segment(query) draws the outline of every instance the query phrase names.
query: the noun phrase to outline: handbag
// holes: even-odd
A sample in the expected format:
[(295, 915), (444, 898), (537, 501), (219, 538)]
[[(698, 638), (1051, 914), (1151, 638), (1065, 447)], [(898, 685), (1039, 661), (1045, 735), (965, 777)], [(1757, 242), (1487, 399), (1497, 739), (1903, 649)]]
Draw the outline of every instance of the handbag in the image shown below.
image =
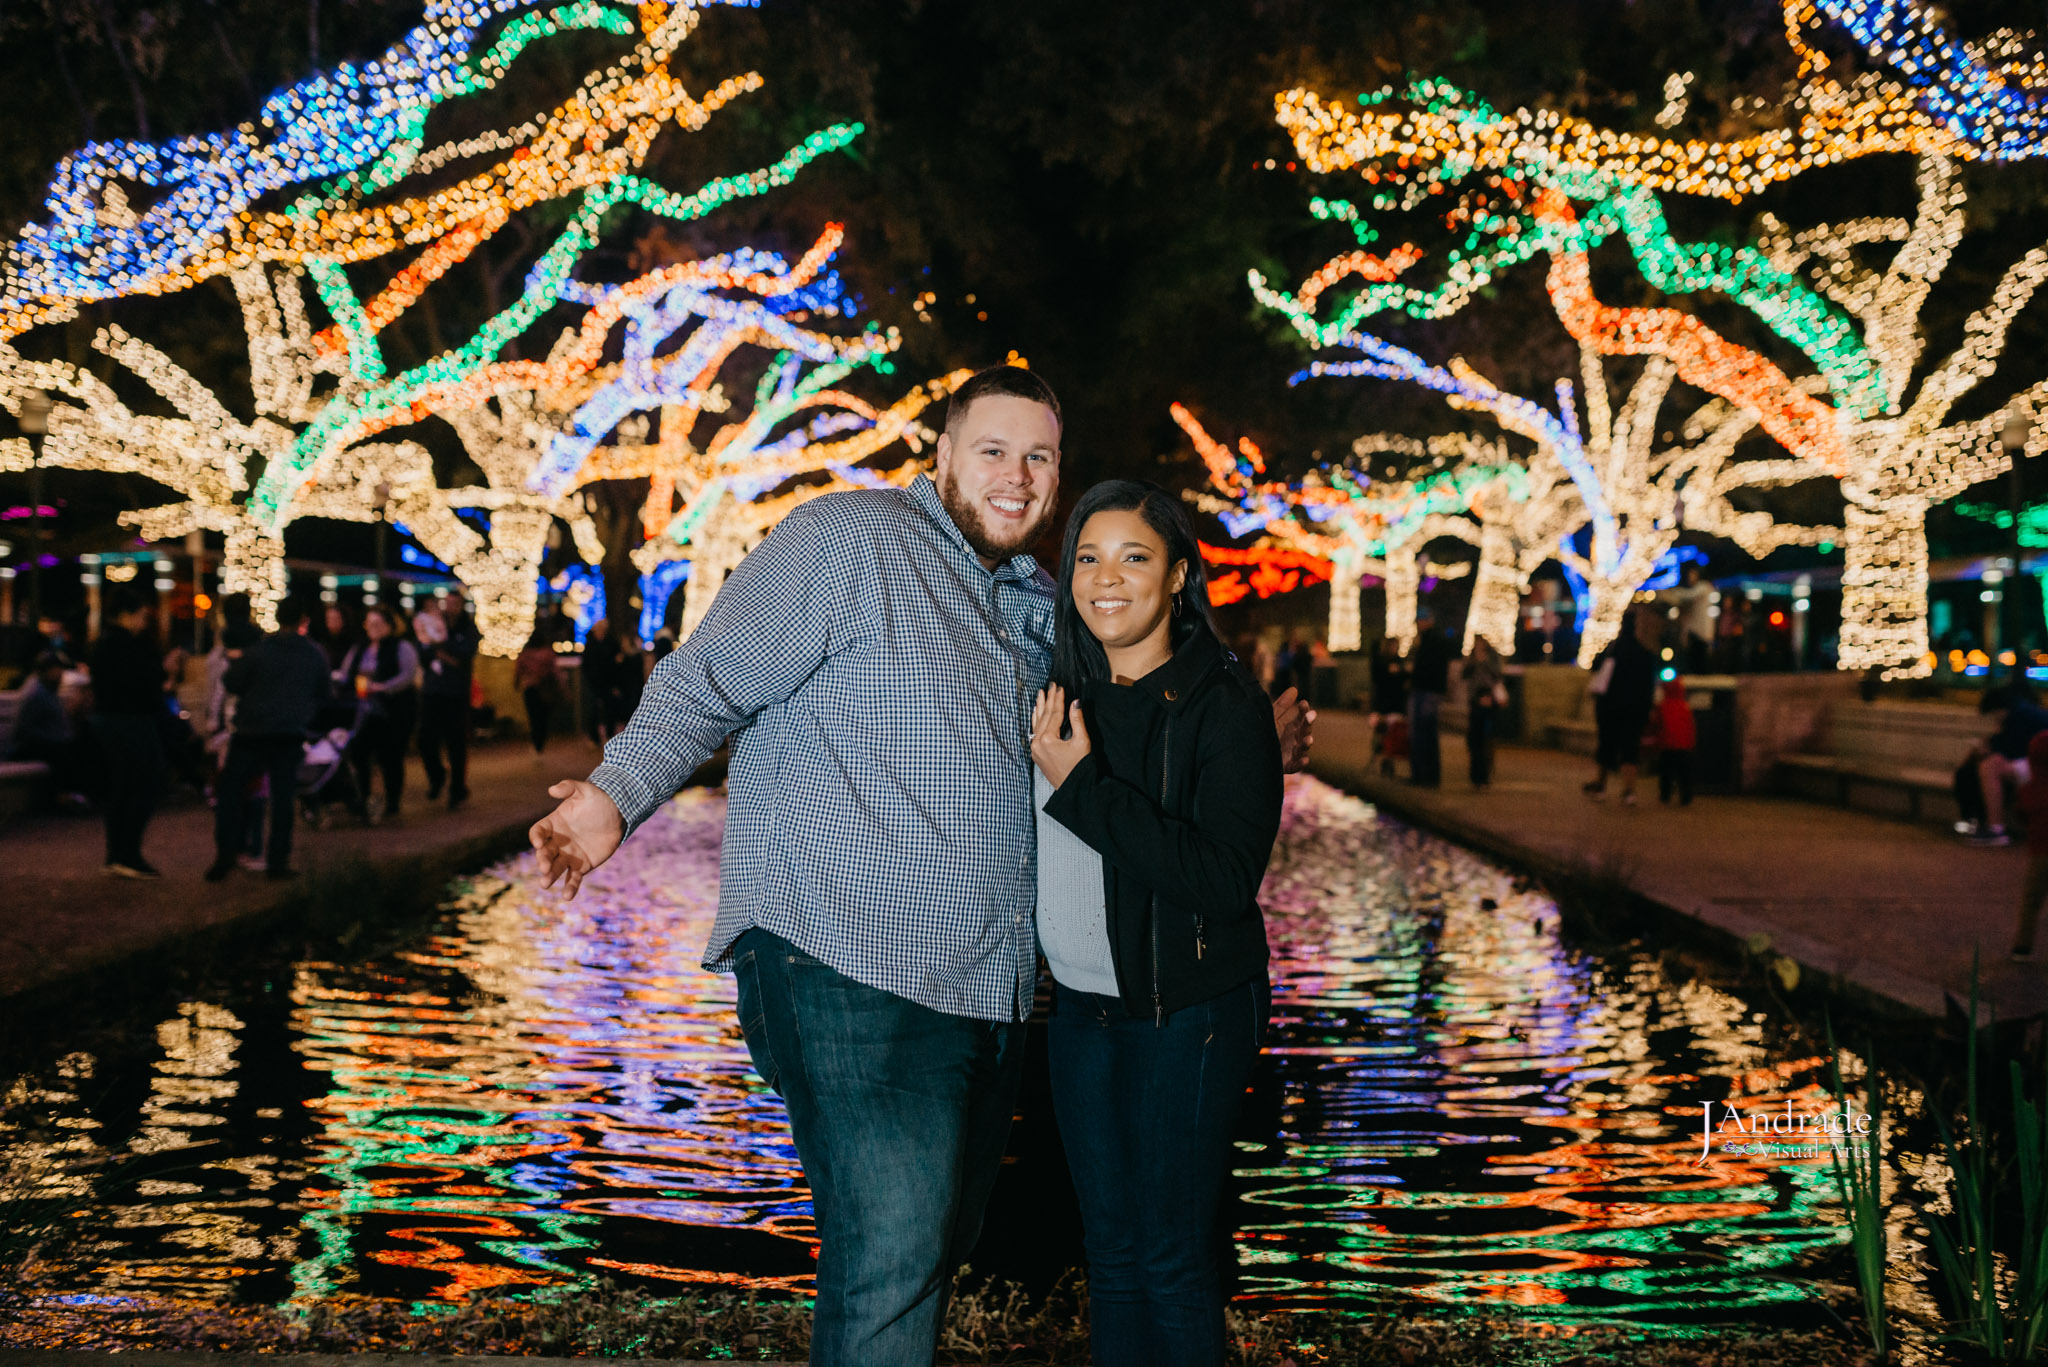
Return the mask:
[(1605, 694), (1611, 682), (1615, 666), (1615, 660), (1610, 656), (1596, 668), (1588, 684), (1588, 691), (1595, 696), (1601, 696)]

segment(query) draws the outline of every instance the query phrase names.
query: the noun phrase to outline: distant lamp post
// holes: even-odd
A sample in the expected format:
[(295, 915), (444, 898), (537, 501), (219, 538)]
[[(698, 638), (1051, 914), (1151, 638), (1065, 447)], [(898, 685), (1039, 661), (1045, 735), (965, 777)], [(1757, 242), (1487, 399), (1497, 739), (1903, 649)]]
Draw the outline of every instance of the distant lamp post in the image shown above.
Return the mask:
[(31, 531), (30, 565), (31, 569), (30, 600), (32, 623), (40, 618), (42, 610), (42, 564), (44, 531), (42, 521), (43, 492), (41, 459), (42, 449), (54, 403), (48, 392), (32, 388), (22, 394), (19, 404), (17, 422), (21, 431), (30, 441), (33, 458), (30, 470)]
[(387, 481), (380, 479), (372, 491), (371, 505), (376, 517), (375, 540), (375, 569), (381, 579), (386, 567), (386, 530), (391, 489)]
[(2033, 430), (2033, 416), (2030, 409), (2017, 405), (2007, 410), (1999, 437), (2008, 459), (2009, 545), (2010, 565), (2004, 586), (2000, 628), (2004, 646), (2012, 652), (2011, 678), (2025, 678), (2024, 633), (2020, 616), (2017, 590), (2021, 581), (2021, 519), (2024, 503), (2021, 459)]

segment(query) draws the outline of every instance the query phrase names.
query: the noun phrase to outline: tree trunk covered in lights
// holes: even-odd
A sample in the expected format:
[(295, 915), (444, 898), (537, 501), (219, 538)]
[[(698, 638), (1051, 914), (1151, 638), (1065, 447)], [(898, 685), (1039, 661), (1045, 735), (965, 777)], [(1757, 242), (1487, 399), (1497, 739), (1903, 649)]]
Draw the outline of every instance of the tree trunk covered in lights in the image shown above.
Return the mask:
[(1839, 667), (1849, 670), (1879, 669), (1886, 678), (1923, 676), (1931, 672), (1927, 611), (1928, 557), (1924, 500), (1909, 497), (1889, 500), (1872, 509), (1851, 501), (1845, 509), (1845, 559)]
[(1328, 649), (1333, 653), (1354, 652), (1362, 648), (1362, 623), (1361, 619), (1362, 569), (1355, 558), (1333, 560), (1333, 573), (1331, 581), (1331, 602), (1328, 621), (1327, 640)]
[(1592, 605), (1580, 641), (1577, 662), (1581, 667), (1590, 668), (1597, 655), (1619, 635), (1623, 615), (1633, 600), (1634, 586), (1619, 582), (1601, 584), (1588, 580), (1588, 590), (1592, 597)]
[(222, 594), (244, 593), (250, 596), (253, 620), (266, 631), (277, 630), (277, 608), (286, 596), (287, 580), (284, 545), (281, 539), (264, 535), (253, 523), (236, 526), (225, 534), (225, 550), (219, 581)]
[(483, 655), (515, 658), (534, 631), (538, 604), (538, 574), (553, 516), (548, 512), (524, 508), (500, 508), (491, 514), (491, 546), (457, 562), (452, 567), (472, 596)]
[(1466, 622), (1463, 649), (1469, 654), (1475, 637), (1483, 637), (1504, 658), (1513, 658), (1522, 579), (1510, 530), (1504, 525), (1483, 523), (1480, 542), (1480, 556)]
[(691, 572), (685, 587), (685, 606), (678, 633), (678, 644), (687, 639), (708, 612), (726, 578), (744, 557), (746, 550), (738, 529), (730, 518), (721, 518), (701, 530), (691, 543)]
[(1392, 548), (1385, 557), (1385, 631), (1404, 654), (1414, 645), (1417, 632), (1416, 617), (1420, 587), (1420, 549)]

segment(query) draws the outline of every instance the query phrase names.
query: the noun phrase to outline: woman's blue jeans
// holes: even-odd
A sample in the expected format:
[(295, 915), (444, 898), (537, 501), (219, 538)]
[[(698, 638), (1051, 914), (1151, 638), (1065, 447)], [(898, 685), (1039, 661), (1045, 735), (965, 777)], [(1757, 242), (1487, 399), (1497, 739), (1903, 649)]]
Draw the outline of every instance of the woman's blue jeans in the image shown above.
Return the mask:
[(812, 1192), (820, 1243), (810, 1363), (815, 1367), (930, 1367), (952, 1275), (972, 1250), (999, 1170), (1015, 1110), (1026, 1028), (948, 1015), (846, 977), (785, 940), (757, 927), (734, 944), (740, 1022), (756, 1070), (785, 1101), (797, 1152)]
[(1232, 1135), (1262, 1042), (1270, 1006), (1270, 989), (1264, 976), (1215, 998), (1170, 1014), (1161, 1025), (1150, 1016), (1129, 1017), (1119, 1000), (1057, 986), (1047, 1035), (1051, 1084), (1062, 1139), (1083, 1217), (1088, 1264), (1091, 1340), (1096, 1367), (1209, 1367), (1224, 1361), (1224, 1238), (1220, 1208), (1232, 1150)]

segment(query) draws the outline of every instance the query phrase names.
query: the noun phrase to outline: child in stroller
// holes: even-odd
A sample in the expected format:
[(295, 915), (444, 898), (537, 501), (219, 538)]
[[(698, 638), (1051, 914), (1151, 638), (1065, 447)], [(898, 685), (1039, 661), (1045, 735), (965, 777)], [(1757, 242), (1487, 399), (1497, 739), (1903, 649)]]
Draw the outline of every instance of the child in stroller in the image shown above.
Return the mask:
[(297, 779), (298, 795), (309, 827), (326, 830), (332, 823), (332, 807), (338, 804), (363, 823), (368, 824), (367, 804), (348, 757), (367, 711), (358, 700), (351, 698), (335, 700), (322, 708), (309, 732)]

